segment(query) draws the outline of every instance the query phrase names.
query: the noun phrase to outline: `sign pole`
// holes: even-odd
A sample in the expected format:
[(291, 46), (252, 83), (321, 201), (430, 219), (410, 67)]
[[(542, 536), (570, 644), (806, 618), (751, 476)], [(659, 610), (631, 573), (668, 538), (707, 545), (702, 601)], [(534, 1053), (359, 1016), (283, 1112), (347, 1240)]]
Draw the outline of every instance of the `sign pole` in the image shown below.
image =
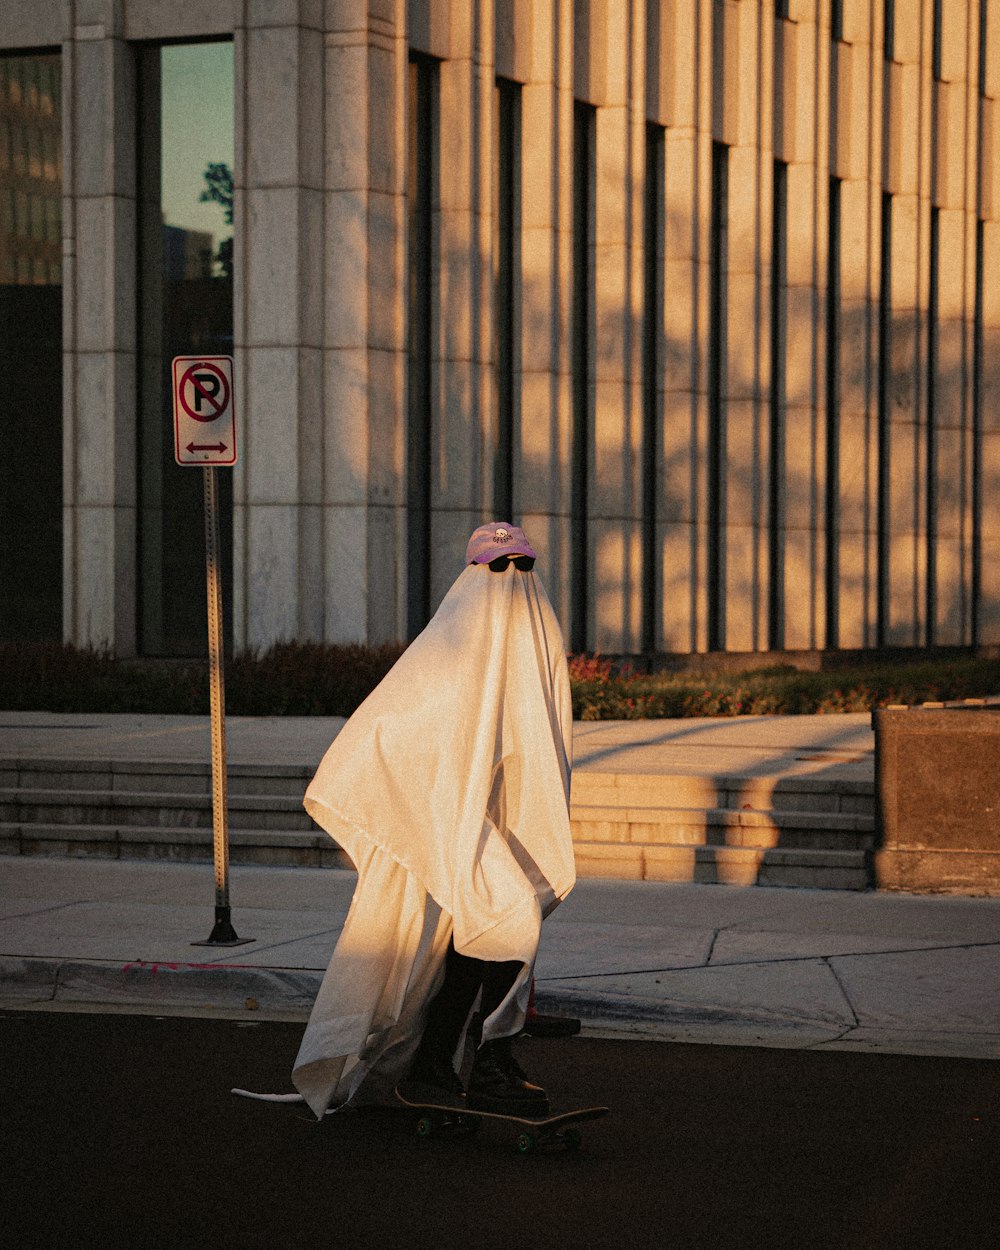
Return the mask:
[(203, 472), (208, 632), (210, 676), (213, 828), (215, 884), (215, 924), (208, 940), (191, 944), (199, 946), (239, 946), (255, 939), (240, 939), (232, 927), (229, 896), (228, 806), (225, 725), (223, 617), (216, 466), (233, 467), (237, 461), (237, 436), (233, 379), (233, 359), (228, 356), (176, 356), (171, 365), (173, 400), (175, 462), (181, 466), (202, 466)]
[(209, 650), (215, 893), (215, 923), (209, 939), (192, 945), (234, 946), (247, 943), (255, 939), (239, 939), (232, 925), (229, 892), (228, 797), (226, 757), (224, 682), (224, 655), (217, 486), (214, 465), (203, 467)]

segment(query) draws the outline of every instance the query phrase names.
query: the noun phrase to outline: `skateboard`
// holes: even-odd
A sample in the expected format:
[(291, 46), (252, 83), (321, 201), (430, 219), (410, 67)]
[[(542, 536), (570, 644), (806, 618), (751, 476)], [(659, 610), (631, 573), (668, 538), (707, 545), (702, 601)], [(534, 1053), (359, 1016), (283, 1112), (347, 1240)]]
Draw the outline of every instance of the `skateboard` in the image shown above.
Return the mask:
[(572, 1151), (579, 1149), (582, 1138), (574, 1124), (604, 1117), (609, 1111), (608, 1106), (596, 1106), (565, 1111), (558, 1114), (535, 1118), (465, 1108), (461, 1103), (410, 1102), (396, 1089), (395, 1094), (401, 1104), (423, 1113), (417, 1121), (416, 1130), (418, 1137), (427, 1138), (440, 1132), (464, 1135), (476, 1133), (484, 1120), (493, 1120), (513, 1125), (517, 1130), (516, 1148), (519, 1154), (529, 1154), (538, 1150), (557, 1149)]

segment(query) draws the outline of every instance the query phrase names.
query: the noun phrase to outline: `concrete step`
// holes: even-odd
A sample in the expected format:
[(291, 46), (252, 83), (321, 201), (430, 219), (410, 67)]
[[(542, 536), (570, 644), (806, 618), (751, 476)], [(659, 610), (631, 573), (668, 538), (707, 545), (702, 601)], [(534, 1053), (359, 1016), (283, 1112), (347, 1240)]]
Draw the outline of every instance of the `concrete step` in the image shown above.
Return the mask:
[[(103, 825), (200, 828), (212, 828), (212, 794), (56, 790), (0, 790), (0, 822), (19, 823), (64, 824), (70, 826)], [(263, 830), (274, 828), (307, 831), (317, 828), (302, 806), (301, 797), (286, 795), (250, 795), (230, 793), (228, 800), (229, 824), (232, 829)]]
[[(151, 859), (190, 862), (212, 861), (214, 856), (213, 831), (209, 828), (100, 825), (80, 825), (22, 823), (0, 823), (0, 855), (64, 856), (121, 859)], [(230, 862), (274, 866), (351, 868), (351, 861), (329, 836), (321, 831), (305, 832), (298, 830), (241, 830), (229, 828)]]
[[(783, 810), (870, 814), (874, 811), (874, 782), (810, 776), (719, 777), (660, 774), (607, 773), (577, 770), (572, 777), (572, 804), (593, 807), (718, 808), (738, 810)], [(136, 793), (211, 794), (211, 769), (209, 761), (100, 761), (65, 759), (26, 760), (0, 759), (0, 787), (5, 789), (131, 792)], [(230, 795), (280, 795), (301, 798), (315, 770), (310, 764), (229, 764), (227, 774)]]
[(642, 880), (798, 888), (865, 890), (873, 885), (869, 852), (777, 847), (773, 848), (720, 846), (669, 846), (637, 843), (621, 844), (587, 842), (574, 840), (578, 876)]
[[(0, 758), (0, 787), (6, 789), (95, 791), (143, 793), (210, 794), (212, 786), (211, 765), (207, 762), (175, 761), (162, 762), (53, 759), (22, 761)], [(308, 765), (258, 764), (230, 764), (226, 767), (229, 794), (278, 795), (301, 798), (315, 769)]]
[[(637, 842), (617, 843), (595, 842), (574, 838), (578, 876), (582, 877), (840, 889), (866, 889), (870, 883), (868, 852), (801, 848), (721, 845), (669, 845)], [(58, 856), (195, 862), (213, 861), (212, 831), (182, 827), (130, 827), (114, 825), (82, 826), (4, 823), (0, 825), (0, 855)], [(351, 868), (349, 859), (326, 834), (286, 830), (229, 830), (230, 862), (271, 866)]]
[[(870, 884), (869, 863), (874, 844), (874, 790), (871, 782), (817, 777), (709, 777), (577, 771), (573, 778), (571, 819), (579, 875), (860, 889)], [(5, 760), (0, 760), (0, 853), (198, 860), (212, 859), (211, 767), (208, 761)], [(310, 765), (240, 765), (228, 767), (230, 852), (233, 863), (347, 867), (346, 857), (302, 809), (301, 798), (314, 770)]]
[(821, 812), (869, 815), (874, 814), (874, 783), (870, 781), (803, 776), (726, 777), (583, 772), (578, 770), (572, 778), (572, 800), (575, 806), (633, 808), (670, 808)]
[(711, 809), (604, 808), (575, 806), (570, 810), (574, 841), (599, 843), (630, 843), (775, 847), (806, 847), (836, 850), (868, 850), (874, 846), (874, 820), (873, 816), (837, 813)]

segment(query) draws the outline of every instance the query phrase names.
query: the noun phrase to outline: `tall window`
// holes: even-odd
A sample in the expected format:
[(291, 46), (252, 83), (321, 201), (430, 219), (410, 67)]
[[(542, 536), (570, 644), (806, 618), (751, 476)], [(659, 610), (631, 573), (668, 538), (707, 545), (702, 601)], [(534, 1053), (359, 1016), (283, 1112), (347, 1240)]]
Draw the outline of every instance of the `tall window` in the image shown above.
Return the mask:
[(725, 646), (725, 552), (726, 496), (725, 491), (726, 431), (725, 384), (726, 375), (728, 283), (728, 147), (716, 141), (712, 150), (712, 173), (710, 229), (710, 312), (708, 374), (708, 404), (709, 420), (708, 443), (708, 644), (710, 650), (723, 650)]
[(662, 126), (648, 124), (646, 130), (644, 213), (644, 295), (642, 373), (643, 416), (642, 491), (642, 651), (649, 652), (656, 650), (659, 595), (657, 543), (657, 487), (660, 452), (660, 380), (662, 363), (664, 243), (665, 221), (664, 186), (665, 131)]
[(593, 237), (594, 227), (594, 187), (596, 110), (588, 104), (576, 102), (574, 108), (573, 196), (573, 284), (572, 351), (573, 433), (571, 481), (572, 606), (571, 611), (570, 646), (573, 651), (586, 650), (589, 609), (589, 528), (588, 524), (591, 410), (591, 341), (594, 295)]
[[(138, 50), (139, 112), (138, 177), (139, 306), (138, 535), (139, 556), (138, 637), (143, 655), (192, 656), (206, 652), (203, 489), (202, 474), (174, 463), (170, 366), (173, 356), (231, 354), (233, 341), (233, 178), (234, 122), (232, 43), (224, 42), (142, 47)], [(232, 474), (218, 473), (224, 613), (227, 635), (232, 632)]]
[(418, 634), (430, 618), (432, 381), (433, 377), (433, 285), (435, 250), (434, 229), (438, 160), (438, 73), (436, 61), (414, 55), (409, 63), (408, 158), (407, 178), (409, 249), (408, 302), (409, 324), (409, 389), (407, 485), (407, 625), (410, 638)]
[(834, 177), (829, 180), (826, 316), (826, 459), (827, 467), (825, 544), (826, 568), (826, 647), (833, 648), (839, 647), (840, 523), (840, 409), (841, 271), (841, 181)]
[(892, 196), (883, 192), (881, 208), (881, 262), (879, 308), (878, 411), (877, 578), (877, 601), (876, 646), (884, 646), (888, 638), (891, 542), (890, 537), (890, 386), (892, 334), (891, 330)]
[(776, 160), (773, 169), (772, 262), (770, 325), (771, 360), (770, 409), (769, 546), (769, 648), (780, 649), (784, 644), (785, 587), (784, 582), (785, 483), (785, 442), (787, 299), (787, 164)]
[(927, 563), (926, 584), (926, 644), (931, 647), (935, 641), (937, 609), (938, 465), (938, 433), (939, 411), (938, 397), (939, 359), (939, 269), (940, 245), (939, 208), (932, 207), (930, 215), (927, 380), (926, 479), (927, 505), (926, 540)]
[(982, 578), (982, 438), (984, 415), (983, 360), (984, 346), (984, 221), (980, 218), (976, 223), (975, 256), (975, 283), (972, 374), (972, 417), (973, 429), (972, 452), (973, 461), (972, 472), (972, 597), (971, 641), (973, 646), (978, 646), (980, 641), (980, 609)]
[(9, 436), (0, 460), (0, 638), (11, 640), (53, 640), (62, 637), (62, 271), (61, 66), (59, 54), (0, 57), (0, 404)]
[(494, 149), (496, 164), (495, 170), (497, 235), (495, 295), (495, 362), (496, 432), (494, 480), (494, 516), (504, 519), (513, 519), (513, 462), (515, 442), (515, 379), (519, 370), (518, 295), (520, 287), (520, 232), (519, 228), (521, 131), (520, 84), (498, 78), (494, 113), (496, 126)]

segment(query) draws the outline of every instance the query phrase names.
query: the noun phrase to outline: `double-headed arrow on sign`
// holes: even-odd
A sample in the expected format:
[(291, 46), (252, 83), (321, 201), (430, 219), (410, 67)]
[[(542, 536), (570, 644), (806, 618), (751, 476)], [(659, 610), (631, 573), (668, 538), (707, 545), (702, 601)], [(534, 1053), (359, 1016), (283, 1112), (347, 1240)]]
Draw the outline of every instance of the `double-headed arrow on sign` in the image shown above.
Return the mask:
[(211, 451), (220, 454), (227, 449), (227, 445), (221, 442), (217, 444), (207, 445), (195, 444), (192, 442), (186, 446), (186, 450), (190, 453), (203, 451), (207, 452)]

